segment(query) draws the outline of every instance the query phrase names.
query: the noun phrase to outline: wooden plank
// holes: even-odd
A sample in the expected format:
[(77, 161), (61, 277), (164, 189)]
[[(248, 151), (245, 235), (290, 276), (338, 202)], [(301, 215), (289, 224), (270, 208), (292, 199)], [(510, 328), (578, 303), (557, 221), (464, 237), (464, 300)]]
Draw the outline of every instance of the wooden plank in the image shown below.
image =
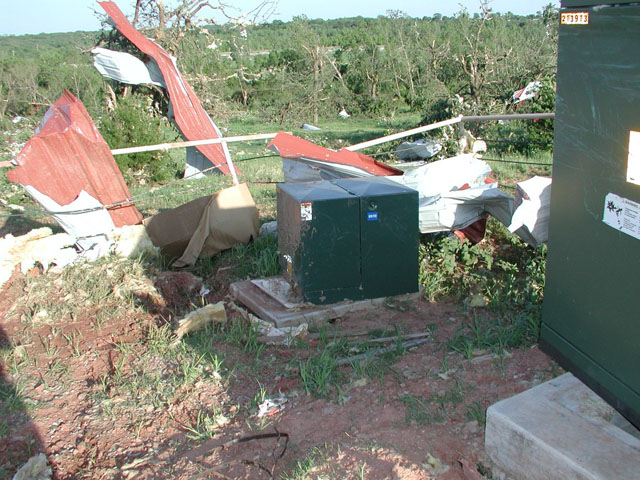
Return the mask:
[[(296, 326), (306, 322), (311, 326), (321, 327), (326, 321), (339, 318), (349, 313), (380, 307), (386, 302), (387, 297), (366, 300), (342, 302), (328, 305), (320, 305), (302, 304), (294, 309), (287, 309), (273, 298), (260, 289), (250, 280), (231, 283), (230, 290), (233, 297), (243, 304), (257, 316), (263, 320), (273, 322), (277, 328)], [(393, 297), (402, 300), (414, 300), (421, 297), (422, 291)]]

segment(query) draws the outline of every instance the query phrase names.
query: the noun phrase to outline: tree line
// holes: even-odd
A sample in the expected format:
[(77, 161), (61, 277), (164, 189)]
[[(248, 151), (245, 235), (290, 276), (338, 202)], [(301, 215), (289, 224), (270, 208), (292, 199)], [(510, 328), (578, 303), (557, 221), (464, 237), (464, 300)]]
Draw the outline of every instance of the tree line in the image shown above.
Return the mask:
[[(300, 15), (289, 22), (276, 21), (248, 24), (236, 22), (204, 26), (187, 21), (173, 24), (154, 22), (153, 11), (147, 11), (146, 22), (137, 26), (176, 56), (180, 69), (190, 82), (213, 118), (223, 120), (240, 112), (247, 112), (263, 120), (286, 126), (304, 121), (317, 123), (324, 118), (334, 118), (343, 108), (351, 115), (373, 118), (407, 112), (419, 112), (425, 121), (435, 121), (459, 114), (502, 113), (516, 108), (511, 99), (513, 92), (533, 81), (541, 81), (547, 90), (553, 90), (556, 63), (557, 11), (551, 4), (535, 15), (521, 16), (491, 12), (485, 1), (476, 14), (462, 10), (455, 15), (412, 18), (397, 10), (376, 18), (310, 19)], [(107, 26), (100, 32), (0, 37), (0, 124), (17, 115), (26, 116), (39, 114), (66, 88), (79, 97), (97, 122), (113, 120), (113, 104), (107, 101), (111, 88), (119, 99), (132, 90), (104, 79), (93, 69), (90, 49), (96, 44), (140, 55), (124, 38)], [(155, 88), (133, 86), (133, 95), (141, 107), (156, 106), (158, 118), (166, 111), (166, 103)], [(532, 104), (537, 109), (553, 110), (553, 96), (543, 104)]]

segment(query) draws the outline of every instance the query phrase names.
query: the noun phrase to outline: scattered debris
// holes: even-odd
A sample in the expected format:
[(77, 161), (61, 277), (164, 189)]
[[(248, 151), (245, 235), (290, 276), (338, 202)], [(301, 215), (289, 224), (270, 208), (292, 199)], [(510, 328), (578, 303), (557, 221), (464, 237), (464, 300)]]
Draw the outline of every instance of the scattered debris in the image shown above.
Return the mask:
[(535, 176), (527, 180), (516, 184), (516, 190), (514, 204), (515, 210), (508, 228), (510, 232), (514, 232), (522, 227), (526, 227), (530, 233), (531, 239), (525, 239), (531, 246), (536, 247), (543, 243), (546, 243), (548, 238), (548, 224), (550, 212), (550, 199), (552, 178)]
[(344, 149), (336, 151), (319, 146), (305, 140), (286, 133), (281, 132), (269, 143), (268, 148), (280, 155), (282, 159), (285, 182), (296, 183), (350, 177), (364, 177), (372, 175), (384, 176), (389, 175), (401, 175), (402, 171), (388, 166), (365, 155)]
[(178, 259), (173, 263), (173, 267), (182, 267), (195, 264), (198, 258), (210, 256), (241, 243), (245, 244), (258, 236), (259, 217), (257, 208), (245, 183), (219, 191), (213, 195), (197, 199), (174, 209), (162, 212), (146, 220), (145, 225), (152, 242), (168, 257)]
[(271, 222), (266, 222), (261, 225), (259, 232), (259, 236), (263, 237), (264, 236), (277, 235), (277, 221), (269, 221)]
[(94, 56), (94, 66), (102, 76), (109, 78), (122, 83), (137, 85), (143, 84), (154, 85), (161, 87), (166, 88), (162, 75), (157, 64), (152, 58), (148, 58), (146, 63), (130, 54), (125, 52), (118, 52), (99, 47), (95, 47), (91, 52)]
[(47, 456), (43, 452), (37, 455), (32, 457), (17, 471), (13, 477), (13, 480), (47, 480), (51, 479), (53, 473), (52, 469), (48, 464)]
[(401, 345), (394, 345), (369, 351), (361, 354), (336, 360), (336, 366), (346, 365), (351, 363), (387, 353), (399, 349), (408, 349), (425, 343), (429, 340), (425, 338), (421, 338), (403, 342)]
[(458, 153), (460, 154), (469, 153), (474, 154), (487, 151), (487, 145), (485, 141), (477, 139), (468, 131), (463, 128), (461, 123), (460, 128), (462, 132), (458, 141)]
[(225, 323), (227, 319), (224, 302), (219, 302), (215, 304), (209, 304), (201, 308), (191, 312), (183, 319), (179, 321), (179, 325), (175, 332), (177, 337), (176, 343), (180, 341), (185, 334), (203, 329), (208, 323)]
[(277, 344), (286, 346), (290, 346), (295, 338), (304, 338), (308, 331), (308, 323), (303, 323), (295, 327), (282, 327), (278, 328), (268, 322), (262, 320), (257, 317), (253, 316), (252, 322), (261, 334), (257, 340), (262, 343), (269, 344)]
[(421, 139), (414, 142), (404, 142), (397, 147), (394, 152), (398, 159), (403, 161), (407, 161), (421, 159), (428, 159), (438, 154), (442, 149), (441, 143), (430, 139)]
[(486, 162), (468, 153), (446, 159), (433, 162), (406, 172), (401, 176), (391, 176), (390, 179), (419, 191), (419, 229), (421, 233), (460, 230), (483, 219), (488, 212), (504, 224), (508, 224), (511, 218), (513, 199), (498, 189), (498, 183), (490, 178), (491, 168)]
[(90, 249), (80, 252), (75, 248), (76, 238), (66, 233), (59, 233), (54, 235), (48, 226), (33, 230), (24, 235), (16, 237), (10, 234), (0, 239), (0, 289), (11, 276), (16, 265), (20, 265), (21, 273), (25, 274), (36, 265), (45, 272), (54, 265), (59, 268), (82, 261), (91, 261), (107, 253), (112, 253), (122, 257), (137, 257), (142, 252), (154, 248), (142, 224), (114, 229), (107, 236), (107, 242), (101, 245), (100, 249)]
[[(167, 90), (174, 121), (184, 137), (189, 140), (198, 140), (222, 137), (221, 132), (208, 115), (191, 87), (179, 71), (174, 58), (161, 47), (136, 30), (130, 23), (114, 2), (107, 1), (97, 2), (106, 12), (115, 28), (142, 52), (152, 58), (156, 63), (160, 71)], [(211, 145), (204, 145), (187, 149), (187, 164), (185, 170), (185, 176), (203, 176), (202, 171), (214, 166), (225, 174), (230, 174), (237, 185), (236, 169), (234, 168), (226, 143)]]
[(350, 114), (343, 108), (338, 114), (341, 118), (346, 119), (350, 117)]
[(422, 465), (428, 472), (431, 477), (436, 477), (444, 474), (449, 471), (450, 467), (447, 465), (443, 464), (441, 460), (430, 453), (427, 454), (426, 462)]
[(133, 225), (131, 226), (124, 226), (120, 228), (112, 230), (107, 237), (111, 243), (110, 251), (116, 255), (123, 257), (133, 258), (138, 256), (144, 252), (154, 252), (158, 249), (153, 244), (148, 234), (144, 225)]
[(542, 83), (538, 81), (533, 81), (528, 83), (525, 87), (513, 93), (512, 97), (514, 105), (521, 102), (535, 97), (540, 89), (542, 88)]
[(265, 399), (258, 407), (258, 412), (257, 416), (260, 418), (267, 416), (272, 416), (283, 411), (288, 400), (285, 396), (281, 396), (273, 399), (269, 398)]
[(63, 267), (77, 258), (77, 252), (72, 248), (65, 248), (74, 244), (74, 239), (67, 234), (52, 235), (52, 230), (46, 226), (42, 228), (35, 229), (24, 235), (18, 237), (8, 234), (0, 240), (0, 289), (12, 275), (16, 265), (20, 265), (23, 275), (35, 265), (42, 265), (45, 272), (52, 263)]
[(67, 90), (46, 113), (34, 136), (29, 140), (16, 159), (18, 166), (6, 174), (9, 180), (20, 184), (36, 199), (77, 242), (84, 249), (91, 248), (97, 243), (106, 241), (106, 234), (116, 227), (139, 224), (143, 219), (130, 199), (130, 193), (106, 143), (101, 136), (82, 103)]

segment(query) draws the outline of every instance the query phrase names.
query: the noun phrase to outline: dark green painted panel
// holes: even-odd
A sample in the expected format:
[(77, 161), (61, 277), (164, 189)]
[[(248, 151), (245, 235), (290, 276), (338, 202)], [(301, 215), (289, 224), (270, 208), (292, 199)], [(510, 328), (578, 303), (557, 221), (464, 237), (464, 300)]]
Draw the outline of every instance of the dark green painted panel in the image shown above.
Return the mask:
[(636, 425), (640, 425), (640, 394), (617, 380), (616, 376), (605, 369), (597, 362), (583, 351), (577, 348), (564, 337), (560, 336), (543, 323), (541, 331), (542, 341), (540, 346), (542, 350), (558, 357), (559, 363), (565, 368), (575, 372), (576, 376), (629, 418)]
[[(605, 196), (610, 192), (640, 203), (640, 186), (626, 182), (629, 130), (640, 131), (640, 30), (640, 6), (622, 6), (613, 8), (589, 9), (589, 25), (560, 25), (556, 105), (553, 176), (547, 271), (543, 317), (542, 340), (551, 342), (553, 336), (563, 338), (567, 343), (556, 343), (556, 348), (587, 372), (599, 371), (598, 380), (607, 390), (618, 392), (617, 383), (638, 395), (640, 391), (640, 310), (638, 290), (640, 283), (640, 241), (603, 223)], [(640, 404), (630, 406), (640, 413)]]
[[(327, 182), (312, 185), (304, 184), (280, 184), (277, 189), (278, 229), (278, 240), (281, 265), (286, 276), (304, 295), (305, 300), (314, 303), (330, 303), (347, 299), (363, 298), (360, 287), (361, 282), (360, 261), (359, 201), (357, 197)], [(303, 220), (302, 211), (303, 207), (311, 218)]]
[(333, 182), (360, 197), (362, 281), (366, 298), (374, 298), (418, 291), (418, 192), (383, 178), (361, 180), (357, 179), (339, 180)]
[[(281, 265), (285, 274), (304, 299), (312, 303), (333, 303), (347, 299), (355, 300), (382, 297), (418, 291), (418, 192), (384, 178), (373, 177), (365, 179), (345, 179), (309, 184), (279, 184), (277, 189), (278, 211), (278, 237)], [(302, 218), (305, 207), (307, 218)]]
[(566, 8), (591, 7), (597, 5), (605, 5), (626, 4), (637, 3), (637, 0), (579, 0), (561, 0), (561, 7)]

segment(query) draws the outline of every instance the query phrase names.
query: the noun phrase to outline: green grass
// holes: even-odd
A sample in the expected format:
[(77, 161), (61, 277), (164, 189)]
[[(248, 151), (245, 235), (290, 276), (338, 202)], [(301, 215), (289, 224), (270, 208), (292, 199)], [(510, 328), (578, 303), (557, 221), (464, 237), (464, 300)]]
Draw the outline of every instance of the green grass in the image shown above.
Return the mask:
[(430, 425), (444, 422), (446, 419), (444, 412), (439, 408), (423, 398), (409, 395), (405, 395), (400, 398), (401, 402), (405, 405), (405, 422), (408, 424), (414, 423), (421, 425)]
[(483, 406), (479, 401), (476, 401), (471, 404), (466, 406), (466, 412), (465, 416), (468, 421), (477, 421), (479, 426), (484, 426), (486, 421), (486, 410)]
[[(310, 478), (310, 474), (320, 466), (328, 457), (328, 452), (318, 447), (313, 447), (303, 459), (297, 461), (289, 473), (285, 473), (280, 476), (281, 480), (305, 480)], [(325, 450), (327, 448), (325, 444)]]
[(330, 348), (326, 348), (318, 355), (311, 355), (307, 360), (300, 362), (299, 366), (300, 374), (300, 382), (306, 393), (319, 397), (328, 397), (339, 387), (340, 381), (340, 373), (336, 365), (336, 351)]

